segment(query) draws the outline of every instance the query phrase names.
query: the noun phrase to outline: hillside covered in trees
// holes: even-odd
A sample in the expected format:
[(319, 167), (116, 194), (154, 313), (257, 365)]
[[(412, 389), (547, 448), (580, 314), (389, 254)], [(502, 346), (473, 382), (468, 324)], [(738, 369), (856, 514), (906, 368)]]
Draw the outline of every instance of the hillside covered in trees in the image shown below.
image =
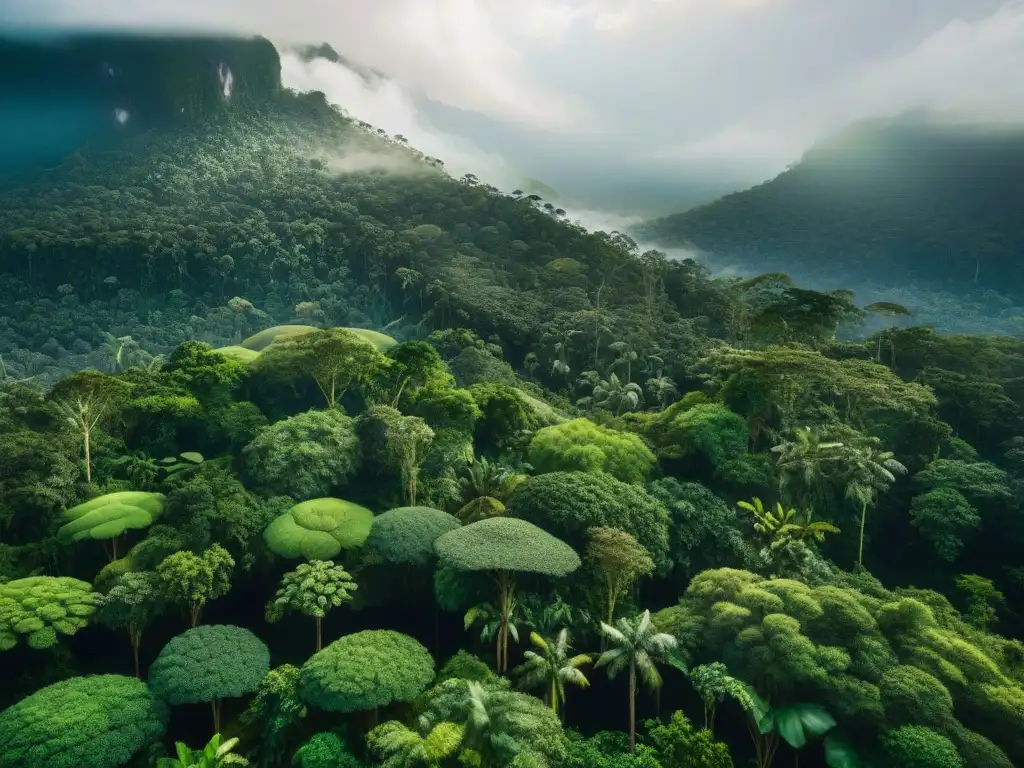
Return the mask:
[(624, 233), (587, 232), (544, 199), (445, 174), (443, 163), (309, 95), (270, 88), (265, 98), (74, 152), (58, 165), (8, 177), (0, 200), (0, 768), (85, 768), (210, 766), (568, 768), (717, 768), (783, 765), (895, 768), (1007, 768), (1024, 763), (1024, 572), (1018, 558), (1024, 543), (1024, 342), (898, 326), (907, 310), (891, 302), (860, 306), (851, 291), (813, 292), (780, 273), (715, 280), (701, 265), (642, 250)]
[(1024, 228), (1018, 214), (1024, 195), (1024, 136), (1019, 129), (964, 126), (918, 115), (888, 121), (860, 123), (810, 149), (800, 162), (768, 182), (689, 211), (645, 223), (634, 235), (666, 245), (687, 245), (707, 252), (714, 263), (751, 272), (785, 271), (813, 283), (882, 289), (904, 289), (892, 295), (909, 304), (917, 291), (919, 304), (928, 304), (922, 290), (955, 295), (987, 316), (1020, 316), (1024, 286), (1020, 258), (1024, 245)]

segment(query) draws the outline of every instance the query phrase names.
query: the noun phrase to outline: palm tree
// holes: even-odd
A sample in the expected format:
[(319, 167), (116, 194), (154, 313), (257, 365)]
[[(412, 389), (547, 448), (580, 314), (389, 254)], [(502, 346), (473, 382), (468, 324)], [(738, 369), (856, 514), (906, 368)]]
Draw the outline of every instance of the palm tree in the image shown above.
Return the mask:
[(840, 451), (845, 445), (841, 442), (825, 441), (819, 427), (797, 428), (792, 430), (793, 440), (780, 442), (770, 450), (778, 456), (776, 466), (779, 471), (780, 491), (788, 502), (797, 506), (811, 507), (813, 502), (824, 498), (823, 487), (832, 467), (843, 458)]
[(367, 734), (367, 744), (384, 759), (380, 768), (437, 768), (442, 761), (454, 755), (461, 745), (464, 734), (464, 726), (451, 722), (440, 722), (423, 735), (398, 721), (389, 721), (378, 726)]
[(875, 501), (878, 492), (887, 490), (896, 480), (896, 475), (907, 474), (907, 468), (895, 458), (891, 451), (879, 451), (876, 445), (869, 444), (853, 451), (849, 457), (850, 465), (846, 478), (846, 497), (861, 505), (861, 513), (857, 567), (859, 571), (862, 567), (864, 538), (867, 507)]
[[(471, 607), (464, 616), (464, 629), (469, 630), (477, 621), (481, 623), (480, 641), (487, 645), (498, 636), (502, 628), (502, 612), (488, 601)], [(516, 599), (512, 598), (508, 607), (507, 623), (505, 629), (515, 642), (519, 643), (519, 633), (516, 619), (519, 614), (519, 605)], [(496, 672), (503, 673), (500, 651), (501, 645), (499, 642), (499, 659), (496, 665)]]
[(592, 394), (592, 401), (594, 405), (611, 410), (617, 416), (624, 412), (636, 410), (643, 401), (643, 393), (641, 387), (635, 383), (623, 383), (616, 374), (612, 373), (607, 381), (600, 381), (594, 386)]
[(549, 642), (535, 632), (531, 632), (530, 640), (540, 653), (528, 649), (524, 654), (526, 661), (513, 673), (521, 676), (520, 685), (527, 690), (542, 686), (546, 688), (545, 699), (557, 716), (559, 712), (559, 704), (566, 700), (565, 686), (567, 682), (582, 688), (589, 688), (589, 682), (579, 668), (591, 662), (591, 657), (585, 653), (570, 657), (569, 630), (562, 627), (553, 642)]
[(750, 512), (754, 518), (754, 530), (768, 540), (769, 544), (782, 539), (792, 539), (800, 541), (811, 539), (817, 542), (823, 541), (826, 534), (840, 533), (840, 529), (831, 523), (813, 520), (813, 511), (809, 509), (799, 514), (795, 508), (785, 509), (780, 502), (776, 503), (775, 509), (765, 508), (760, 498), (754, 497), (751, 502), (742, 501), (736, 502), (738, 506)]
[(489, 462), (486, 457), (466, 466), (460, 478), (463, 496), (467, 501), (455, 514), (465, 524), (489, 517), (503, 515), (505, 511), (505, 502), (513, 490), (525, 480), (525, 476), (497, 463)]
[(616, 628), (601, 621), (600, 630), (611, 646), (599, 656), (595, 669), (607, 666), (609, 679), (625, 669), (629, 668), (629, 735), (630, 751), (635, 752), (635, 735), (636, 727), (635, 704), (638, 671), (645, 685), (651, 690), (657, 690), (662, 684), (662, 678), (656, 666), (657, 662), (665, 660), (667, 655), (678, 646), (678, 641), (670, 634), (657, 632), (652, 625), (649, 609), (633, 620), (623, 618), (618, 621)]

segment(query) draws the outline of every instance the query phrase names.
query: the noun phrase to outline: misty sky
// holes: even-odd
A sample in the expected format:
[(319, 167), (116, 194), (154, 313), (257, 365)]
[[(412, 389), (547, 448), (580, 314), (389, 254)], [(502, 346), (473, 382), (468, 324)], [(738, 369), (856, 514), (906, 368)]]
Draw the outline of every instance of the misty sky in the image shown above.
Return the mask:
[(405, 133), (415, 145), (455, 166), (501, 180), (520, 173), (542, 179), (581, 205), (630, 212), (671, 209), (773, 176), (795, 160), (812, 141), (854, 120), (921, 107), (962, 112), (982, 120), (1024, 120), (1024, 3), (995, 0), (180, 0), (145, 3), (135, 0), (12, 0), (0, 8), (0, 22), (47, 27), (168, 28), (262, 33), (278, 43), (327, 41), (342, 55), (387, 73), (392, 79), (369, 84), (350, 72), (318, 61), (308, 65), (285, 56), (285, 83), (305, 89), (318, 88), (355, 115), (391, 132)]

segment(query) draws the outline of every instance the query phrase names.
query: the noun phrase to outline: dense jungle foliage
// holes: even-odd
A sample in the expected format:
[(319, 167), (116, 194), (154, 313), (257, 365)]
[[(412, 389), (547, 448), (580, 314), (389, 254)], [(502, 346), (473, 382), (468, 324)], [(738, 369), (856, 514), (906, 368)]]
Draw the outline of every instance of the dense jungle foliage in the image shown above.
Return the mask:
[[(173, 766), (676, 768), (789, 765), (1006, 768), (1024, 763), (1024, 571), (1018, 560), (1024, 541), (1024, 342), (893, 325), (906, 313), (898, 304), (856, 305), (852, 293), (806, 291), (783, 274), (714, 280), (699, 264), (640, 249), (623, 233), (587, 232), (541, 199), (445, 175), (442, 164), (327, 105), (322, 95), (283, 93), (245, 113), (226, 111), (197, 126), (138, 134), (113, 150), (80, 150), (58, 167), (10, 181), (0, 195), (0, 356), (0, 768)], [(869, 320), (883, 327), (867, 339), (856, 340)]]
[(1024, 283), (1017, 257), (1024, 245), (1024, 228), (1016, 209), (1024, 193), (1024, 137), (1018, 129), (973, 128), (918, 115), (858, 124), (810, 149), (798, 163), (768, 182), (688, 211), (648, 222), (636, 229), (636, 237), (670, 246), (686, 245), (707, 252), (717, 265), (750, 272), (787, 271), (814, 285), (843, 285), (872, 300), (891, 299), (916, 309), (929, 325), (985, 333), (997, 329), (1019, 336), (1024, 335)]

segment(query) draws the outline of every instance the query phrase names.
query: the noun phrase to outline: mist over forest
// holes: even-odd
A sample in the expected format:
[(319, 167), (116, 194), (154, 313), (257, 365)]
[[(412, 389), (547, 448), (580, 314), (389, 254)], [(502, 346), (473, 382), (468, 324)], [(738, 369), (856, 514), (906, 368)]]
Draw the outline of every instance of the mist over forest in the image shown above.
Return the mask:
[[(0, 768), (723, 768), (791, 765), (834, 768), (1011, 768), (1024, 762), (1024, 271), (1024, 128), (993, 96), (1015, 58), (1022, 5), (845, 6), (765, 3), (524, 3), (515, 14), (488, 0), (438, 5), (432, 17), (413, 4), (274, 7), (210, 1), (126, 14), (120, 0), (98, 0), (85, 20), (70, 2), (45, 0), (0, 16), (0, 226)], [(813, 74), (777, 42), (786, 31), (821, 62)], [(667, 84), (656, 57), (685, 66)], [(842, 30), (822, 59), (822, 29)], [(701, 83), (693, 63), (714, 67)]]

